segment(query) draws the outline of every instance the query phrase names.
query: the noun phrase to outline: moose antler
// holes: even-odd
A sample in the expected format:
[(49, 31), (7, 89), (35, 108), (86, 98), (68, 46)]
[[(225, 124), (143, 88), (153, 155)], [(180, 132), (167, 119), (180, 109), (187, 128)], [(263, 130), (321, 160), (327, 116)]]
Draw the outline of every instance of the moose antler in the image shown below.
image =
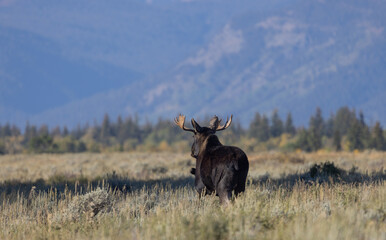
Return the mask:
[(210, 120), (209, 128), (213, 129), (211, 130), (216, 130), (220, 124), (222, 120), (220, 118), (220, 121), (216, 115)]
[(196, 132), (193, 129), (187, 128), (184, 126), (185, 120), (185, 116), (180, 114), (179, 115), (179, 116), (174, 119), (175, 124), (177, 125), (182, 129), (186, 131)]
[(215, 127), (214, 131), (219, 131), (224, 130), (229, 127), (232, 121), (232, 119), (233, 115), (232, 114), (230, 118), (228, 121), (228, 116), (226, 122), (223, 126), (220, 126), (221, 118), (219, 121), (216, 115), (215, 117), (214, 117), (211, 122), (211, 126)]

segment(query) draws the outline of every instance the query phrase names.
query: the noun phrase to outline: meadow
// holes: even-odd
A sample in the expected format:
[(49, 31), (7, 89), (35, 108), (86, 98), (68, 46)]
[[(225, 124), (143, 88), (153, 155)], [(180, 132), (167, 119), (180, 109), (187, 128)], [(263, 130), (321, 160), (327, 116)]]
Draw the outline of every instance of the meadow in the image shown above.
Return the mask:
[(103, 153), (12, 155), (0, 156), (0, 239), (386, 239), (386, 153), (373, 151), (336, 153), (319, 151), (315, 153), (306, 153), (300, 152), (288, 153), (276, 152), (248, 153), (250, 165), (246, 192), (226, 207), (220, 206), (217, 196), (205, 196), (199, 200), (193, 186), (194, 180), (189, 170), (196, 164), (189, 153)]

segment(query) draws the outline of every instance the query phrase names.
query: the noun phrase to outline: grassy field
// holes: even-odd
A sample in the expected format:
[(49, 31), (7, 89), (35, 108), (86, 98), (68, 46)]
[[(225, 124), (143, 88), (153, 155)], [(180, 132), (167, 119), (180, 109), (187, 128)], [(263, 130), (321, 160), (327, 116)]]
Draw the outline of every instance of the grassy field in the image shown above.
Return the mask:
[(250, 170), (246, 192), (227, 207), (220, 206), (218, 198), (214, 196), (207, 196), (199, 200), (193, 186), (193, 178), (189, 172), (194, 163), (187, 153), (127, 153), (43, 155), (14, 155), (0, 156), (0, 239), (386, 239), (386, 154), (379, 152), (347, 153), (331, 153), (323, 152), (308, 154), (267, 152), (265, 153), (249, 153)]

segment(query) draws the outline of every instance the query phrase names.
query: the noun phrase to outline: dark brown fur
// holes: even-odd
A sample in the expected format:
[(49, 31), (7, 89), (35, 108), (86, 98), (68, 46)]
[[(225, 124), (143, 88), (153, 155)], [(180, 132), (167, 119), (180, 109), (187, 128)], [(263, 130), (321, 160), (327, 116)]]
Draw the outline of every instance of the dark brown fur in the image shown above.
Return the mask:
[[(196, 160), (196, 168), (191, 168), (191, 173), (195, 175), (195, 187), (199, 194), (209, 194), (216, 193), (220, 198), (221, 203), (228, 203), (231, 198), (233, 191), (236, 197), (240, 193), (245, 191), (246, 180), (249, 168), (249, 163), (246, 154), (239, 148), (232, 146), (225, 146), (221, 144), (215, 133), (219, 128), (217, 126), (221, 120), (216, 124), (214, 124), (216, 128), (212, 127), (200, 127), (192, 118), (192, 124), (194, 128), (194, 141), (191, 154)], [(230, 121), (226, 126), (220, 129), (221, 131), (230, 125)], [(190, 130), (185, 128), (184, 130)]]

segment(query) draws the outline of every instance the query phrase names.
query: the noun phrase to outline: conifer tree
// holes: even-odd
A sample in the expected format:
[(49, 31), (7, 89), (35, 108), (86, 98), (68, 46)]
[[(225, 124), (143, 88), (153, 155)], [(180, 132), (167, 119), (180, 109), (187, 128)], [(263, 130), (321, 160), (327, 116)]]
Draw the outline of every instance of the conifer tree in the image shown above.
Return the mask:
[(11, 135), (14, 136), (19, 136), (21, 134), (20, 130), (16, 125), (12, 125), (11, 130)]
[[(245, 133), (245, 131), (242, 126), (240, 122), (238, 120), (232, 127), (232, 124), (230, 128), (233, 138), (232, 146), (236, 141), (239, 141), (242, 135), (243, 136)], [(181, 131), (177, 132), (180, 133), (181, 133)], [(183, 135), (181, 136), (185, 136), (187, 135)]]
[(298, 133), (298, 137), (296, 143), (297, 148), (299, 148), (303, 150), (308, 152), (312, 150), (309, 144), (309, 135), (306, 129), (302, 127), (302, 128), (299, 129)]
[(31, 129), (28, 121), (27, 120), (24, 132), (24, 135), (23, 144), (29, 143), (28, 142), (30, 139), (29, 138)]
[(65, 126), (63, 127), (62, 136), (64, 137), (68, 135), (69, 134), (69, 130), (68, 130), (67, 126)]
[(29, 143), (29, 141), (33, 138), (37, 136), (36, 126), (35, 128), (35, 126), (31, 126), (28, 121), (27, 121), (25, 129), (24, 136), (23, 144), (25, 144)]
[(275, 109), (272, 115), (271, 122), (272, 120), (272, 126), (271, 124), (270, 132), (272, 137), (276, 137), (280, 136), (283, 132), (283, 123), (279, 116), (278, 111), (279, 110)]
[(287, 114), (287, 118), (285, 124), (285, 132), (291, 135), (291, 136), (295, 135), (296, 131), (295, 127), (294, 127), (292, 118), (292, 114), (290, 112)]
[(109, 117), (107, 113), (104, 116), (103, 122), (102, 123), (100, 135), (100, 139), (105, 142), (107, 142), (109, 137), (111, 136), (111, 129)]
[(351, 151), (356, 150), (362, 150), (364, 149), (363, 136), (363, 132), (360, 121), (356, 119), (353, 123), (348, 130), (347, 139), (349, 142), (349, 148)]
[(363, 144), (364, 148), (366, 148), (370, 147), (371, 143), (371, 135), (369, 127), (366, 124), (364, 119), (364, 115), (362, 111), (361, 110), (359, 114), (359, 118), (358, 120), (360, 124), (361, 130), (362, 131), (361, 140)]
[(314, 117), (313, 115), (310, 120), (309, 135), (309, 143), (311, 150), (316, 151), (322, 147), (322, 134), (324, 127), (324, 123), (321, 110), (319, 107), (316, 109), (316, 113)]
[(349, 128), (353, 125), (355, 121), (357, 121), (354, 109), (352, 112), (346, 105), (345, 107), (341, 107), (337, 112), (334, 121), (334, 130), (339, 130), (342, 136), (347, 135)]
[(312, 151), (316, 151), (319, 150), (322, 146), (322, 138), (321, 133), (314, 128), (310, 128), (309, 131), (308, 137), (309, 145)]
[(322, 112), (320, 108), (318, 106), (316, 110), (315, 116), (312, 116), (310, 120), (310, 127), (315, 128), (321, 135), (324, 129), (324, 120), (322, 116)]
[(366, 125), (362, 126), (361, 124), (362, 136), (362, 141), (364, 148), (369, 148), (371, 144), (371, 135), (370, 128)]
[(146, 138), (149, 134), (150, 135), (154, 128), (153, 127), (153, 126), (149, 120), (147, 119), (145, 123), (142, 127), (142, 131), (139, 132), (139, 134), (140, 134), (138, 139), (140, 139), (140, 142), (143, 142)]
[(262, 118), (262, 119), (257, 131), (257, 137), (260, 141), (264, 142), (268, 140), (269, 140), (270, 136), (269, 120), (268, 119), (264, 114)]
[(71, 130), (71, 135), (73, 138), (78, 140), (85, 134), (86, 130), (81, 128), (80, 124), (77, 124), (77, 126), (72, 132)]
[(61, 136), (61, 131), (59, 126), (56, 126), (56, 127), (52, 129), (51, 134), (53, 137)]
[(123, 149), (123, 144), (125, 140), (125, 133), (123, 121), (121, 116), (119, 115), (117, 119), (117, 124), (115, 132), (116, 132), (115, 135), (117, 138), (120, 145), (120, 148)]
[[(334, 117), (335, 119), (334, 115), (331, 115), (329, 119), (325, 122), (324, 126), (324, 130), (322, 135), (324, 135), (328, 137), (329, 138), (333, 137), (334, 133), (335, 133), (334, 128)], [(337, 131), (339, 131), (338, 128)]]
[(333, 136), (333, 144), (334, 146), (336, 151), (341, 151), (342, 148), (341, 143), (341, 136), (339, 130), (335, 130)]
[(359, 115), (359, 121), (362, 126), (362, 127), (366, 125), (365, 122), (364, 118), (364, 114), (363, 114), (362, 110), (360, 110)]
[(2, 137), (7, 137), (12, 135), (11, 132), (11, 127), (9, 123), (8, 122), (1, 128), (0, 129), (1, 133), (0, 134)]
[(257, 112), (256, 112), (253, 120), (251, 121), (249, 129), (249, 137), (254, 138), (258, 138), (258, 133), (261, 122), (261, 117), (259, 113)]
[(38, 131), (38, 135), (41, 136), (48, 136), (49, 134), (49, 129), (47, 125), (45, 124), (41, 125), (41, 126)]
[(372, 130), (372, 136), (371, 147), (377, 150), (384, 151), (382, 150), (386, 150), (386, 143), (383, 134), (383, 130), (381, 126), (379, 121), (378, 120)]
[[(143, 132), (139, 124), (139, 120), (137, 116), (134, 117), (134, 118), (130, 116), (131, 117), (126, 118), (126, 119), (123, 124), (122, 137), (121, 135), (122, 139), (126, 139), (130, 138), (133, 139), (137, 139), (138, 141), (142, 141), (144, 136), (148, 134), (143, 134)], [(150, 123), (147, 124), (150, 124), (145, 127), (146, 129), (145, 131), (150, 131), (151, 131), (152, 127)], [(147, 128), (148, 126), (149, 128), (149, 130)]]

